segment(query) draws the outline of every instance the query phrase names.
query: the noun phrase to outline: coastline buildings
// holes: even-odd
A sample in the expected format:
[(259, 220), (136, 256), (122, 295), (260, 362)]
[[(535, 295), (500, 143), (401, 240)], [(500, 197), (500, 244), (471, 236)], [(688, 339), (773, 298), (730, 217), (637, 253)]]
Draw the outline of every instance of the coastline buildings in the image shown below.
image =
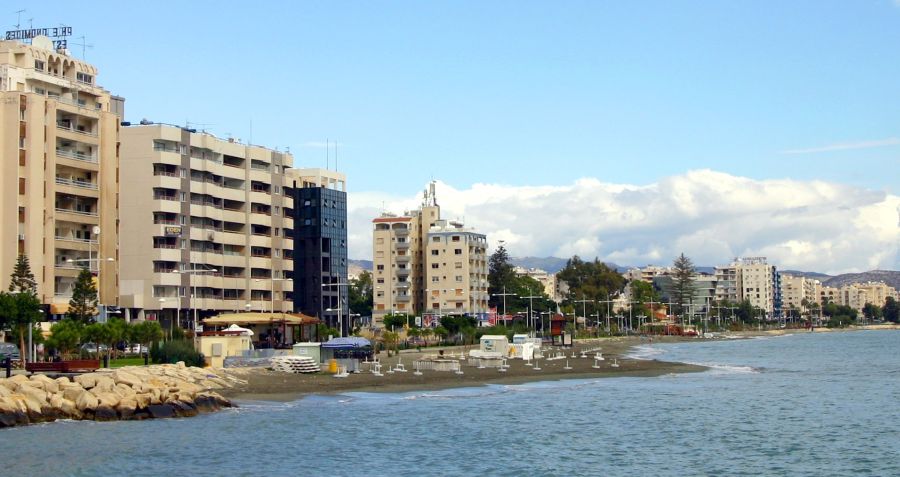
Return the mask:
[(0, 41), (0, 154), (4, 158), (0, 173), (0, 285), (6, 289), (17, 254), (27, 254), (37, 282), (38, 297), (54, 316), (67, 312), (75, 280), (81, 268), (88, 267), (98, 278), (100, 304), (115, 305), (117, 294), (118, 257), (116, 247), (118, 243), (118, 132), (120, 116), (124, 108), (124, 99), (114, 96), (97, 84), (98, 69), (94, 66), (71, 57), (66, 49), (54, 49), (51, 39), (36, 36), (30, 45), (14, 41)]
[(329, 326), (348, 331), (351, 327), (349, 317), (347, 234), (347, 209), (346, 176), (337, 172), (321, 169), (287, 169), (286, 174), (288, 193), (293, 199), (293, 218), (294, 266), (293, 285), (295, 310), (310, 316), (321, 317)]
[(293, 159), (290, 154), (218, 138), (206, 133), (169, 125), (147, 123), (121, 128), (121, 229), (120, 258), (121, 302), (126, 318), (154, 319), (191, 328), (196, 321), (216, 312), (233, 311), (292, 311), (294, 228), (292, 215), (293, 199), (285, 190), (288, 185), (285, 174)]
[(513, 270), (518, 276), (527, 276), (536, 280), (542, 284), (544, 293), (554, 301), (559, 301), (561, 295), (558, 287), (556, 274), (552, 274), (544, 270), (535, 268), (527, 268), (516, 266)]
[(465, 228), (462, 223), (441, 219), (435, 193), (435, 184), (431, 183), (425, 193), (420, 209), (405, 212), (402, 216), (385, 213), (373, 220), (373, 273), (374, 287), (373, 326), (380, 326), (384, 316), (390, 313), (471, 314), (487, 313), (487, 247), (486, 236)]

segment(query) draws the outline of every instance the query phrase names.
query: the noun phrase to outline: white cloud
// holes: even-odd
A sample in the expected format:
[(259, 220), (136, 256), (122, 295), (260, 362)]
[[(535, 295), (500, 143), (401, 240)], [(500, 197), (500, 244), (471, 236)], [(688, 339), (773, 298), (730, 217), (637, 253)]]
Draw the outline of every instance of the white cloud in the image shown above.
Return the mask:
[[(822, 181), (756, 180), (708, 170), (695, 170), (643, 186), (605, 183), (593, 178), (583, 178), (568, 186), (513, 186), (497, 184), (476, 184), (464, 191), (438, 182), (437, 196), (444, 218), (461, 219), (487, 236), (492, 247), (502, 239), (513, 256), (571, 256), (594, 257), (624, 265), (668, 264), (682, 251), (700, 265), (726, 264), (735, 256), (766, 256), (781, 269), (796, 269), (834, 273), (869, 270), (876, 268), (899, 269), (900, 261), (900, 196)], [(371, 258), (371, 221), (383, 209), (397, 213), (417, 207), (422, 197), (400, 197), (377, 193), (354, 193), (350, 195), (350, 257)]]
[[(819, 147), (785, 150), (779, 152), (782, 154), (807, 154), (836, 151), (865, 149), (890, 146), (900, 145), (900, 138), (893, 137), (879, 140), (862, 141), (846, 143), (838, 143)], [(900, 0), (895, 1), (900, 2)]]

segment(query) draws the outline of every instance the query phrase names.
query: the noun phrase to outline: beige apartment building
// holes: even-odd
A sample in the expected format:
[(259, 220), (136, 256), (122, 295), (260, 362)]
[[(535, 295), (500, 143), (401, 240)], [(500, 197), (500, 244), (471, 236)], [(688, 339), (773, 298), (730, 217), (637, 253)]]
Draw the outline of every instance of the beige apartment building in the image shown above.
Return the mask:
[(486, 237), (464, 227), (461, 223), (442, 220), (435, 195), (435, 186), (433, 182), (425, 192), (423, 203), (419, 209), (405, 212), (402, 216), (386, 213), (373, 220), (373, 269), (374, 291), (373, 324), (379, 327), (385, 314), (396, 313), (471, 314), (484, 313), (487, 309), (487, 278)]
[(98, 71), (94, 66), (70, 56), (65, 48), (56, 50), (48, 37), (35, 37), (30, 45), (14, 41), (0, 41), (0, 154), (3, 158), (0, 174), (0, 286), (6, 290), (17, 254), (27, 254), (36, 279), (39, 298), (55, 314), (66, 313), (75, 280), (81, 267), (89, 267), (99, 280), (100, 304), (115, 305), (117, 296), (118, 190), (118, 128), (124, 100), (113, 96), (97, 84)]
[(428, 230), (425, 258), (426, 270), (425, 308), (417, 311), (436, 315), (455, 314), (479, 315), (487, 312), (488, 293), (487, 242), (486, 236), (465, 228), (461, 222), (439, 220)]
[(516, 266), (513, 270), (518, 276), (527, 276), (536, 280), (542, 284), (544, 293), (554, 301), (559, 301), (561, 298), (557, 284), (557, 278), (555, 274), (552, 274), (544, 270), (535, 268), (527, 268)]
[(894, 288), (882, 282), (867, 282), (863, 283), (854, 283), (843, 286), (838, 290), (838, 304), (848, 306), (855, 309), (861, 313), (867, 303), (879, 306), (883, 306), (888, 297), (898, 298), (898, 293)]
[(175, 126), (149, 123), (121, 128), (121, 305), (131, 319), (154, 319), (169, 323), (178, 315), (181, 325), (190, 328), (194, 320), (191, 310), (200, 318), (223, 311), (292, 311), (293, 232), (292, 199), (286, 194), (284, 170), (293, 164), (290, 154), (219, 138), (209, 134)]
[(819, 299), (819, 290), (822, 284), (817, 280), (801, 276), (796, 276), (788, 274), (781, 274), (782, 299), (785, 311), (792, 309), (799, 310), (802, 314), (809, 311), (809, 304), (818, 303)]

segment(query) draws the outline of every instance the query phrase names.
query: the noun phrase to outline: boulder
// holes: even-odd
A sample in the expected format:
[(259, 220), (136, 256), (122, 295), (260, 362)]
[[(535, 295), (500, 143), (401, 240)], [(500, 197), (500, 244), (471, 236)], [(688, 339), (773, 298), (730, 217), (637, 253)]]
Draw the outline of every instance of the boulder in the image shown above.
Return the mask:
[(130, 372), (126, 371), (120, 369), (114, 372), (111, 377), (117, 385), (122, 384), (132, 387), (142, 383), (142, 378)]
[(137, 408), (144, 409), (148, 408), (152, 400), (152, 395), (144, 393), (139, 393), (133, 397), (137, 403)]
[(0, 386), (0, 398), (9, 396), (13, 393), (10, 389), (5, 386)]
[(77, 408), (76, 403), (70, 400), (63, 398), (60, 403), (59, 408), (60, 414), (72, 419), (81, 419), (82, 415), (81, 411)]
[(23, 395), (28, 396), (40, 402), (46, 402), (48, 399), (48, 393), (42, 389), (25, 383), (20, 383), (16, 388), (15, 392)]
[(112, 392), (115, 387), (116, 383), (113, 379), (107, 376), (98, 376), (94, 388), (91, 389), (95, 391), (106, 392)]
[(176, 417), (174, 408), (170, 405), (166, 404), (152, 404), (147, 408), (152, 418), (167, 418)]
[(99, 405), (96, 409), (94, 413), (94, 421), (113, 421), (118, 420), (118, 415), (116, 409), (112, 407), (104, 405)]
[(74, 377), (73, 380), (74, 382), (79, 384), (85, 389), (89, 389), (93, 388), (96, 384), (99, 376), (95, 374), (82, 374)]
[(191, 403), (180, 401), (175, 401), (171, 404), (173, 407), (175, 412), (178, 417), (192, 417), (197, 415), (198, 411), (195, 406)]
[(67, 386), (62, 389), (63, 397), (74, 402), (77, 402), (78, 397), (82, 394), (86, 392), (86, 390), (76, 383), (71, 384), (73, 385)]
[(55, 380), (50, 378), (43, 374), (35, 374), (30, 377), (31, 384), (41, 383), (41, 388), (46, 391), (50, 393), (54, 393), (58, 391), (59, 387), (59, 383)]
[(93, 411), (99, 405), (99, 401), (96, 396), (89, 392), (84, 391), (80, 394), (75, 402), (77, 409), (82, 412), (86, 411)]
[(125, 398), (119, 402), (119, 404), (115, 407), (118, 414), (121, 419), (131, 419), (135, 413), (138, 407), (136, 399), (132, 398)]
[(31, 423), (25, 410), (21, 409), (19, 403), (10, 397), (0, 397), (0, 427), (12, 427), (18, 425), (22, 425)]
[(98, 408), (101, 407), (115, 408), (121, 400), (119, 396), (112, 392), (96, 392), (96, 388), (89, 391), (97, 397), (98, 401)]

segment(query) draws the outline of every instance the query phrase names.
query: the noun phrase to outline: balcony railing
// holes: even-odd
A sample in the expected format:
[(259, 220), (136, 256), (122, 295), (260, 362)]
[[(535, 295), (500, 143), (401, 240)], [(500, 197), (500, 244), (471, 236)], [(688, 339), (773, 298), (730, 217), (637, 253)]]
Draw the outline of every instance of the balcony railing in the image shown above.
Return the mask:
[(55, 180), (57, 184), (75, 187), (93, 190), (98, 190), (98, 185), (87, 181), (69, 179), (62, 177), (56, 177)]
[(78, 101), (66, 98), (59, 96), (51, 98), (59, 102), (75, 106), (81, 108), (97, 110), (101, 110), (101, 106), (95, 102), (93, 107), (87, 106), (87, 101)]
[(87, 154), (75, 151), (71, 151), (62, 149), (56, 149), (56, 156), (61, 157), (68, 158), (76, 160), (94, 163), (98, 162), (97, 156), (94, 154)]
[(55, 240), (75, 242), (93, 244), (97, 244), (99, 241), (88, 239), (79, 238), (72, 236), (54, 236)]
[(80, 211), (73, 209), (57, 208), (54, 210), (58, 213), (66, 213), (85, 216), (94, 217), (98, 217), (98, 214), (96, 212), (84, 211)]
[(73, 127), (68, 123), (57, 121), (57, 128), (63, 130), (88, 136), (93, 137), (98, 137), (97, 133), (91, 131), (81, 130)]

